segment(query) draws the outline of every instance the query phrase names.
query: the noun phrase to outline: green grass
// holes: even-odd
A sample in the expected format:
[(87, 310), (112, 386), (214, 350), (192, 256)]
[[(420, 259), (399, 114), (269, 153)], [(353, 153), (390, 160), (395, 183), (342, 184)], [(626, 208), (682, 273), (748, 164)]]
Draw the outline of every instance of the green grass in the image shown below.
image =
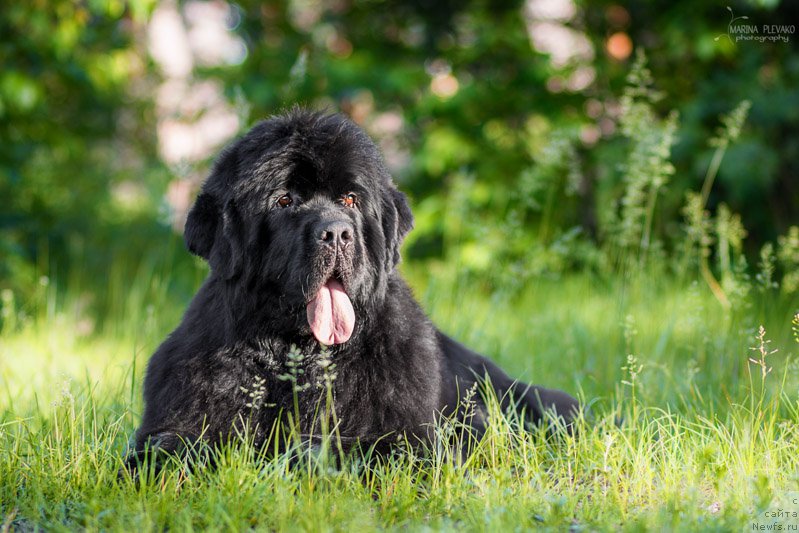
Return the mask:
[[(753, 521), (773, 523), (763, 512), (785, 506), (784, 496), (799, 489), (799, 347), (790, 326), (799, 304), (753, 290), (745, 306), (725, 313), (703, 284), (674, 281), (667, 276), (641, 275), (622, 283), (580, 274), (532, 284), (517, 295), (503, 290), (488, 291), (477, 282), (454, 278), (445, 271), (405, 267), (420, 300), (439, 327), (496, 360), (518, 378), (575, 392), (592, 406), (592, 420), (579, 429), (579, 438), (519, 432), (495, 410), (488, 436), (462, 467), (438, 453), (425, 460), (403, 455), (367, 469), (349, 464), (339, 469), (291, 468), (285, 458), (255, 462), (247, 445), (224, 450), (219, 468), (185, 475), (175, 468), (141, 484), (115, 480), (128, 439), (139, 420), (142, 373), (148, 357), (179, 319), (188, 293), (177, 290), (169, 269), (150, 266), (129, 277), (111, 274), (105, 299), (111, 311), (103, 322), (94, 319), (79, 288), (64, 294), (44, 284), (37, 302), (15, 302), (7, 292), (4, 298), (5, 328), (0, 339), (0, 527), (23, 530), (38, 528), (64, 530), (262, 529), (267, 530), (462, 529), (500, 531), (533, 528), (607, 530), (751, 530)], [(764, 325), (770, 371), (764, 380), (751, 358), (758, 359), (757, 327)], [(196, 284), (203, 271), (183, 273)], [(626, 420), (620, 428), (613, 421), (620, 414)]]

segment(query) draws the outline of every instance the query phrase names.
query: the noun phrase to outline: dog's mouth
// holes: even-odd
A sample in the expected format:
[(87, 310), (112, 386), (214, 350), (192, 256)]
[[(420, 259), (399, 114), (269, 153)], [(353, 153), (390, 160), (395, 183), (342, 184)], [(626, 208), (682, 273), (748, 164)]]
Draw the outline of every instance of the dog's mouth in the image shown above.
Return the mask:
[(332, 276), (322, 283), (306, 305), (307, 320), (314, 337), (321, 343), (328, 346), (346, 342), (351, 337), (355, 323), (355, 315), (353, 305), (343, 285), (336, 276)]

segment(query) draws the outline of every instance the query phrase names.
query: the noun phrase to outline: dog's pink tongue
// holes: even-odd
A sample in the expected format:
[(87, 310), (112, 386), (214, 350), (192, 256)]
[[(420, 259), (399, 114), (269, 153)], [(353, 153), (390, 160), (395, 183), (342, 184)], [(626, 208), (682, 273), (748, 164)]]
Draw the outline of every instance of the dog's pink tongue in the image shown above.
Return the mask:
[(308, 322), (315, 337), (321, 343), (327, 345), (340, 344), (346, 342), (350, 337), (354, 328), (355, 314), (350, 300), (340, 282), (330, 279), (321, 287), (316, 295), (307, 305), (306, 309)]

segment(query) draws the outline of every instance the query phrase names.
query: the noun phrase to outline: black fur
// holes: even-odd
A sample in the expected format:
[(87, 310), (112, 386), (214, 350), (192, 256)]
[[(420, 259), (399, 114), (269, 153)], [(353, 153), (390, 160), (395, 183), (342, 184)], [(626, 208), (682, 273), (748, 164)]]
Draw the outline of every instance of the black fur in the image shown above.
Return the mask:
[[(397, 190), (376, 146), (360, 128), (342, 116), (296, 109), (260, 123), (221, 154), (187, 218), (185, 237), (189, 251), (208, 260), (212, 272), (188, 308), (181, 324), (160, 346), (149, 362), (144, 389), (145, 409), (131, 462), (151, 446), (170, 452), (199, 439), (214, 445), (247, 423), (257, 443), (268, 444), (270, 431), (281, 413), (294, 412), (292, 385), (285, 377), (291, 346), (305, 355), (299, 385), (308, 384), (298, 395), (301, 433), (310, 434), (318, 411), (321, 347), (312, 334), (306, 318), (306, 302), (331, 275), (341, 282), (352, 303), (356, 319), (350, 340), (328, 348), (337, 375), (333, 385), (334, 405), (343, 449), (393, 441), (398, 434), (423, 441), (432, 438), (429, 429), (440, 414), (451, 414), (466, 391), (480, 378), (488, 377), (499, 398), (524, 408), (531, 421), (540, 421), (548, 407), (569, 422), (578, 410), (578, 403), (565, 393), (514, 382), (492, 362), (445, 336), (429, 321), (396, 269), (401, 242), (414, 223), (405, 195)], [(319, 239), (332, 227), (351, 240), (333, 246)], [(340, 198), (350, 192), (357, 194), (357, 207), (346, 207)], [(479, 414), (468, 421), (479, 436), (483, 422)], [(284, 208), (277, 204), (282, 195), (290, 194), (293, 204)], [(263, 394), (252, 403), (259, 379)]]

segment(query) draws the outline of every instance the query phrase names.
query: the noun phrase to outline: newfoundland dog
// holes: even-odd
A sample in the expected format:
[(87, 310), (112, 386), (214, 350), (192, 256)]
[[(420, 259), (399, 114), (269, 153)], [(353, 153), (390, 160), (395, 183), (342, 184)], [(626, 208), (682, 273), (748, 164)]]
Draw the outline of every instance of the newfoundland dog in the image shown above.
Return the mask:
[[(243, 429), (262, 446), (269, 445), (292, 418), (294, 434), (312, 446), (318, 445), (320, 402), (326, 397), (333, 407), (337, 448), (345, 452), (353, 449), (387, 451), (398, 440), (430, 444), (436, 437), (432, 429), (441, 417), (460, 418), (478, 439), (484, 430), (486, 409), (481, 396), (469, 391), (480, 382), (492, 387), (505, 408), (516, 408), (531, 423), (541, 422), (548, 410), (568, 425), (579, 410), (577, 401), (565, 393), (514, 381), (492, 362), (449, 338), (430, 322), (397, 270), (402, 240), (414, 223), (406, 197), (397, 190), (374, 142), (345, 116), (295, 109), (262, 122), (222, 152), (188, 216), (184, 237), (189, 250), (209, 262), (211, 271), (176, 330), (162, 343), (149, 362), (144, 387), (145, 411), (128, 464), (135, 465), (149, 448), (178, 453), (191, 443), (217, 444)], [(471, 399), (472, 410), (459, 408), (465, 396)]]

